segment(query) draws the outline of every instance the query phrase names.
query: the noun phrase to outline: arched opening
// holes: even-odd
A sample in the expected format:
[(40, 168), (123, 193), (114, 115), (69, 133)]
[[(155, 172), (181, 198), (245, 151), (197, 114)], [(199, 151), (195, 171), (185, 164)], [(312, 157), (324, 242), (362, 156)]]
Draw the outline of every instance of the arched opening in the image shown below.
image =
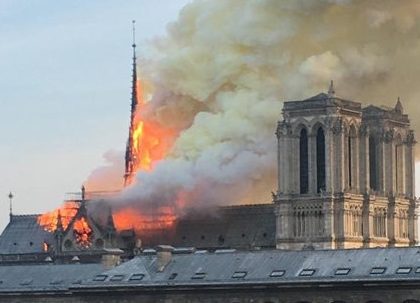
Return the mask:
[(377, 156), (376, 158), (377, 152), (376, 153), (377, 146), (376, 141), (374, 137), (370, 136), (369, 139), (369, 161), (370, 187), (371, 189), (376, 191), (378, 188), (377, 183)]
[(300, 132), (299, 158), (300, 178), (300, 194), (304, 194), (308, 193), (309, 175), (308, 170), (308, 137), (306, 128), (302, 128)]
[(317, 132), (316, 141), (316, 154), (317, 182), (317, 191), (318, 193), (324, 190), (325, 190), (326, 186), (325, 163), (325, 136), (322, 127), (319, 127)]

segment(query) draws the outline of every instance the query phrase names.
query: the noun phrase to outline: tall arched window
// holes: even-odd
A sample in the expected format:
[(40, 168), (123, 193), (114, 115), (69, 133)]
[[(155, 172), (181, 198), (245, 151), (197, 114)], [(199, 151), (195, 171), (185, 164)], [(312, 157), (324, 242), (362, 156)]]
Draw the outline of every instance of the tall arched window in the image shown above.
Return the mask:
[(319, 127), (317, 132), (316, 141), (316, 160), (317, 168), (317, 192), (321, 192), (321, 190), (325, 190), (326, 186), (325, 154), (325, 136), (322, 127)]
[(369, 163), (370, 183), (370, 187), (373, 191), (378, 189), (377, 182), (377, 159), (376, 154), (377, 156), (376, 149), (376, 141), (374, 137), (370, 136), (369, 139)]
[(309, 176), (308, 171), (308, 140), (307, 131), (304, 127), (300, 132), (300, 150), (299, 148), (300, 154), (299, 162), (300, 166), (300, 194), (304, 194), (308, 193)]

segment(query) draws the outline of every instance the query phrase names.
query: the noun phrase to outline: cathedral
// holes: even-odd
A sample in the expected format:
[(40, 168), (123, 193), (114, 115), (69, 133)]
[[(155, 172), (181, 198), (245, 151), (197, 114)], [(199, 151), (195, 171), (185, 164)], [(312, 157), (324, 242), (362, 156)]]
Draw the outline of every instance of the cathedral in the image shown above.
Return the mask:
[(417, 224), (414, 169), (415, 161), (414, 147), (416, 142), (408, 117), (404, 112), (402, 104), (399, 97), (394, 108), (372, 105), (364, 107), (360, 103), (336, 97), (332, 81), (328, 93), (322, 93), (305, 100), (284, 102), (283, 120), (279, 122), (276, 133), (278, 140), (278, 191), (274, 198), (277, 227), (276, 236), (276, 246), (280, 249), (327, 249), (376, 247), (413, 246), (417, 240)]
[[(177, 220), (173, 226), (155, 230), (116, 230), (112, 210), (102, 211), (103, 203), (93, 200), (83, 187), (79, 197), (66, 202), (68, 207), (51, 215), (18, 215), (10, 213), (10, 221), (0, 236), (0, 302), (84, 302), (241, 303), (396, 303), (420, 303), (420, 271), (417, 229), (417, 201), (415, 197), (415, 136), (400, 99), (393, 108), (369, 105), (337, 97), (332, 80), (328, 91), (304, 100), (284, 102), (281, 120), (277, 123), (278, 189), (266, 204), (216, 207), (212, 213), (192, 212)], [(130, 125), (125, 157), (124, 185), (131, 183), (140, 164), (133, 139), (136, 109), (141, 105), (138, 97), (135, 44), (133, 40), (133, 64)]]
[[(258, 205), (243, 205), (218, 208), (213, 216), (195, 213), (178, 220), (172, 231), (159, 231), (147, 240), (133, 230), (116, 231), (111, 211), (101, 223), (87, 211), (90, 203), (82, 189), (81, 199), (71, 202), (77, 206), (73, 218), (65, 225), (59, 212), (54, 232), (50, 232), (39, 224), (39, 215), (11, 215), (9, 223), (0, 237), (0, 302), (96, 302), (235, 303), (396, 303), (420, 303), (420, 266), (418, 262), (417, 222), (414, 174), (414, 148), (416, 141), (407, 116), (399, 99), (394, 108), (371, 106), (337, 97), (332, 82), (329, 91), (301, 101), (289, 101), (284, 103), (282, 120), (277, 123), (278, 157), (278, 189), (270, 203)], [(130, 182), (133, 160), (128, 142), (125, 181)]]

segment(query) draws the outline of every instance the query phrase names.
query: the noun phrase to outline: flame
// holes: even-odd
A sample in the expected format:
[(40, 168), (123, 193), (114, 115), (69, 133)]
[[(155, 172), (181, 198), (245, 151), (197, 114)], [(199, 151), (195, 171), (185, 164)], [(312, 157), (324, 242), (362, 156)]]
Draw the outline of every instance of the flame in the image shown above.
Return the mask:
[(117, 230), (122, 230), (133, 229), (139, 233), (146, 233), (151, 231), (155, 231), (165, 229), (171, 229), (174, 225), (176, 221), (176, 217), (172, 209), (165, 207), (161, 207), (153, 213), (148, 213), (142, 212), (136, 209), (130, 208), (125, 208), (118, 211), (113, 214), (114, 223)]
[(79, 204), (74, 201), (66, 201), (61, 207), (54, 210), (41, 215), (38, 218), (38, 224), (42, 226), (46, 231), (52, 232), (56, 230), (58, 221), (58, 215), (60, 214), (61, 218), (61, 222), (64, 230), (66, 230), (69, 224), (73, 218), (76, 214), (79, 208)]
[(92, 242), (92, 230), (89, 225), (87, 221), (84, 217), (81, 217), (74, 222), (73, 229), (73, 233), (75, 237), (76, 241), (76, 242), (80, 247), (85, 248), (89, 248)]
[(174, 129), (169, 128), (156, 121), (147, 118), (143, 116), (147, 106), (147, 102), (144, 100), (141, 82), (137, 80), (137, 106), (134, 115), (135, 118), (130, 133), (133, 144), (132, 148), (133, 154), (133, 161), (132, 174), (128, 179), (126, 185), (130, 185), (136, 172), (141, 171), (151, 171), (155, 163), (165, 157), (172, 145), (177, 133)]

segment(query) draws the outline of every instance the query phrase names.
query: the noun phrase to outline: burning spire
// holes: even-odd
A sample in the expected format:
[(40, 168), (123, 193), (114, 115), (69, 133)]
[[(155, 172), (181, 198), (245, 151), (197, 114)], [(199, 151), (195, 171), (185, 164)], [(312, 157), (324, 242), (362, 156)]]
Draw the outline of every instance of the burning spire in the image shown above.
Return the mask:
[(137, 79), (136, 56), (135, 31), (135, 20), (133, 20), (133, 29), (132, 27), (133, 35), (133, 42), (132, 46), (133, 50), (133, 57), (132, 80), (131, 108), (130, 124), (129, 131), (129, 136), (127, 142), (125, 157), (125, 167), (124, 182), (124, 186), (130, 185), (134, 176), (135, 172), (135, 168), (137, 165), (137, 157), (135, 152), (134, 139), (134, 133), (136, 128), (135, 124), (135, 116), (137, 108), (138, 102)]

